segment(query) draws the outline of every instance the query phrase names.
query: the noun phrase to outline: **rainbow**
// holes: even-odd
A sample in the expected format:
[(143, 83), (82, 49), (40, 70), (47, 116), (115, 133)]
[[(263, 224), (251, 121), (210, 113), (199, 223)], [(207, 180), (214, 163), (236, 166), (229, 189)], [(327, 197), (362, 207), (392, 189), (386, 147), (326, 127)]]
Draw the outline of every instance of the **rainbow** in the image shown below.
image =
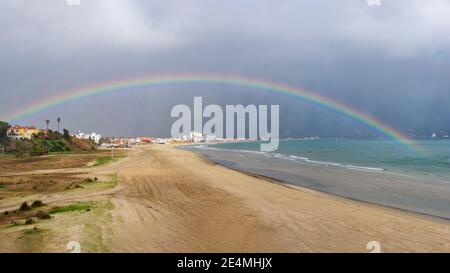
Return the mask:
[(9, 122), (22, 119), (43, 110), (72, 101), (100, 94), (104, 94), (119, 91), (124, 91), (137, 88), (145, 88), (181, 84), (216, 84), (251, 88), (272, 93), (284, 94), (290, 96), (318, 105), (322, 107), (341, 114), (378, 132), (391, 139), (396, 140), (406, 145), (413, 145), (413, 140), (407, 136), (380, 121), (374, 117), (346, 105), (342, 103), (299, 88), (280, 83), (251, 78), (238, 76), (229, 76), (205, 74), (181, 74), (179, 75), (166, 75), (150, 76), (117, 80), (63, 92), (59, 92), (57, 96), (47, 98), (33, 103), (8, 114), (0, 119)]

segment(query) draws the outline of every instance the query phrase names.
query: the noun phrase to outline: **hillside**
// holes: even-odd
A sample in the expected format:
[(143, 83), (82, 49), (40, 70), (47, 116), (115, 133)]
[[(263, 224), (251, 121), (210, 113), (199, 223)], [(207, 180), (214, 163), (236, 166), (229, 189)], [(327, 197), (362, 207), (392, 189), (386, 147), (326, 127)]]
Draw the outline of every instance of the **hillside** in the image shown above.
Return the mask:
[(49, 154), (47, 153), (64, 152), (91, 151), (96, 150), (97, 146), (92, 140), (78, 139), (69, 135), (67, 131), (63, 136), (60, 132), (48, 131), (36, 135), (31, 139), (23, 139), (19, 140), (9, 139), (4, 152), (13, 154), (17, 157), (23, 157), (28, 155), (33, 156), (39, 156)]

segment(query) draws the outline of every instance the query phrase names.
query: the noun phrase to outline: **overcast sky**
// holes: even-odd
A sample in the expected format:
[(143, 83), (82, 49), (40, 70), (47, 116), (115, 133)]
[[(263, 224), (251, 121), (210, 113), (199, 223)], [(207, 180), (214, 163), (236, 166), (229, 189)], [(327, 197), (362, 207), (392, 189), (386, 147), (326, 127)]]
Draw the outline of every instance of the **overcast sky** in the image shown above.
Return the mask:
[[(381, 5), (369, 6), (365, 0), (324, 0), (294, 1), (282, 0), (175, 1), (165, 0), (81, 0), (81, 6), (70, 6), (63, 0), (1, 0), (0, 7), (0, 117), (33, 102), (74, 88), (132, 76), (191, 72), (249, 76), (299, 86), (340, 101), (366, 112), (403, 131), (427, 132), (450, 131), (450, 0), (381, 0)], [(94, 131), (109, 135), (169, 135), (171, 123), (170, 112), (173, 105), (181, 103), (192, 103), (194, 94), (204, 96), (205, 103), (226, 104), (280, 104), (281, 132), (282, 136), (325, 135), (353, 135), (364, 129), (353, 122), (318, 107), (278, 95), (269, 95), (242, 88), (224, 88), (187, 85), (93, 97), (55, 107), (15, 122), (45, 127), (44, 120), (62, 118), (64, 127), (76, 130)]]

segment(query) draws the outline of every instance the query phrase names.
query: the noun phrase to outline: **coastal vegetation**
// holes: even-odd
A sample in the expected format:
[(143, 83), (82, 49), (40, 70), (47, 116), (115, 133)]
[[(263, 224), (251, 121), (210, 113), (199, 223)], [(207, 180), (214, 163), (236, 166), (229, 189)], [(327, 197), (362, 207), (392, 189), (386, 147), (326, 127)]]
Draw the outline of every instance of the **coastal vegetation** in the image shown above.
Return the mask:
[(66, 206), (60, 207), (56, 207), (52, 208), (49, 212), (50, 215), (55, 214), (69, 212), (86, 211), (90, 211), (92, 204), (91, 202), (75, 202), (77, 203), (73, 203)]
[[(104, 165), (113, 161), (105, 158), (110, 158), (110, 151), (97, 149), (95, 150), (72, 150), (68, 152), (51, 152), (46, 156), (26, 156), (18, 158), (11, 154), (0, 159), (0, 242), (3, 251), (11, 246), (23, 249), (27, 251), (44, 251), (48, 248), (52, 251), (64, 251), (67, 243), (67, 234), (75, 225), (82, 236), (79, 241), (87, 251), (107, 251), (107, 246), (104, 241), (103, 228), (110, 225), (112, 221), (111, 212), (113, 206), (108, 197), (108, 191), (116, 187), (118, 183), (118, 173), (105, 173), (102, 169), (92, 168), (98, 161)], [(115, 150), (114, 162), (126, 156), (129, 151), (123, 150)], [(55, 143), (53, 139), (43, 139), (35, 138), (32, 143), (41, 142)], [(25, 141), (21, 144), (31, 142)]]
[[(35, 157), (46, 155), (50, 153), (75, 152), (78, 151), (91, 151), (96, 150), (97, 146), (93, 141), (85, 139), (78, 139), (71, 136), (68, 129), (63, 129), (62, 135), (59, 131), (53, 131), (48, 129), (32, 135), (30, 138), (12, 138), (8, 136), (8, 129), (11, 127), (9, 123), (0, 121), (0, 149), (2, 154), (11, 154), (18, 158), (22, 158), (30, 156)], [(62, 119), (58, 118), (58, 127), (61, 120)], [(47, 128), (50, 120), (46, 120)]]
[(7, 135), (7, 132), (10, 127), (9, 123), (1, 121), (0, 122), (0, 149), (3, 154), (4, 148), (8, 143), (9, 139)]
[[(0, 205), (1, 209), (0, 218), (0, 244), (3, 249), (13, 246), (28, 252), (41, 251), (56, 246), (58, 251), (65, 251), (66, 235), (75, 225), (83, 236), (79, 239), (84, 248), (91, 251), (107, 251), (103, 236), (103, 227), (110, 225), (112, 221), (111, 212), (113, 205), (104, 195), (110, 190), (116, 187), (119, 179), (117, 173), (104, 173), (101, 169), (92, 167), (101, 167), (125, 158), (129, 152), (125, 150), (115, 150), (113, 158), (108, 150), (97, 149), (96, 141), (89, 137), (85, 139), (71, 135), (68, 129), (59, 130), (61, 119), (57, 118), (58, 131), (49, 130), (50, 120), (45, 121), (46, 131), (32, 126), (12, 126), (6, 122), (0, 122)], [(85, 199), (89, 194), (94, 194), (92, 199)]]
[(96, 159), (96, 164), (95, 162), (94, 167), (104, 166), (109, 164), (112, 163), (116, 162), (126, 157), (127, 156), (113, 156), (115, 157), (107, 156), (101, 156)]

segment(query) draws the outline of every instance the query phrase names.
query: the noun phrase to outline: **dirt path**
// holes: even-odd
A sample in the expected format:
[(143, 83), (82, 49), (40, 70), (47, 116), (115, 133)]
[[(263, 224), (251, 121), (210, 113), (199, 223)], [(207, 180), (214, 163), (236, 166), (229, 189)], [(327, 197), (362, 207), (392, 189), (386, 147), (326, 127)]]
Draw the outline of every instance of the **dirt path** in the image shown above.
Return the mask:
[(210, 164), (191, 152), (177, 150), (169, 145), (153, 145), (139, 148), (140, 151), (126, 159), (105, 169), (107, 172), (117, 171), (122, 189), (112, 194), (112, 201), (114, 205), (112, 233), (108, 235), (110, 243), (109, 250), (115, 252), (184, 252), (304, 252), (315, 251), (324, 252), (345, 251), (368, 252), (366, 246), (369, 241), (379, 241), (383, 251), (408, 252), (439, 251), (450, 252), (450, 223), (447, 221), (353, 201), (301, 188), (294, 189), (285, 187), (218, 166)]

